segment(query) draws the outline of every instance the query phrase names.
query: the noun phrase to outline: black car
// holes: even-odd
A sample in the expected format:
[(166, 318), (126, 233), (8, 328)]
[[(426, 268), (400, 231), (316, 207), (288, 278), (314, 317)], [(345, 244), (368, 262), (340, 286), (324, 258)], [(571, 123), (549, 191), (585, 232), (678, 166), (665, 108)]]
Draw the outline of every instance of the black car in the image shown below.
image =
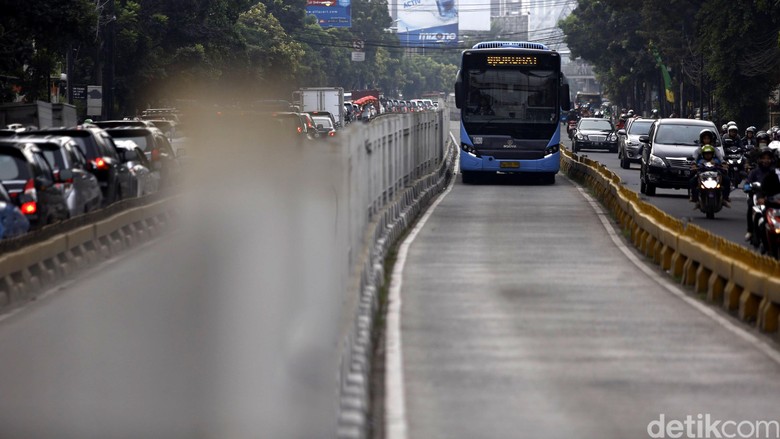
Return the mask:
[(656, 188), (681, 189), (688, 189), (692, 176), (691, 165), (695, 163), (695, 159), (701, 146), (699, 142), (699, 133), (706, 128), (712, 130), (715, 135), (716, 156), (723, 158), (723, 151), (721, 139), (713, 122), (704, 120), (667, 118), (655, 120), (649, 131), (648, 135), (640, 136), (641, 150), (640, 193), (652, 196), (656, 194)]
[(55, 136), (69, 136), (78, 144), (79, 148), (88, 162), (87, 169), (98, 179), (103, 197), (103, 204), (107, 205), (125, 198), (134, 196), (133, 189), (133, 178), (129, 170), (122, 161), (117, 148), (111, 136), (104, 130), (95, 126), (84, 125), (76, 128), (58, 129), (50, 129), (27, 133), (32, 136), (50, 135)]
[(583, 149), (607, 149), (611, 152), (617, 152), (618, 144), (617, 134), (614, 125), (608, 119), (584, 117), (578, 121), (572, 143), (572, 151), (577, 152)]
[(106, 130), (108, 134), (117, 140), (132, 140), (145, 154), (147, 158), (151, 163), (153, 169), (160, 172), (161, 181), (160, 182), (161, 186), (168, 186), (174, 184), (178, 179), (180, 172), (179, 164), (173, 149), (167, 136), (159, 129), (152, 127), (129, 127), (127, 128), (114, 128)]
[(62, 186), (59, 184), (73, 177), (69, 170), (62, 171), (57, 179), (42, 152), (35, 145), (19, 143), (17, 139), (4, 139), (0, 144), (0, 181), (6, 188), (11, 198), (29, 221), (32, 229), (38, 228), (70, 217)]
[(332, 118), (325, 116), (312, 116), (313, 122), (316, 126), (315, 131), (315, 138), (326, 139), (330, 137), (334, 137), (336, 134), (336, 130)]
[(65, 136), (46, 136), (44, 137), (28, 137), (23, 139), (26, 145), (34, 144), (43, 153), (53, 170), (56, 178), (64, 170), (69, 170), (73, 177), (60, 183), (62, 187), (71, 217), (101, 208), (102, 202), (102, 193), (96, 176), (89, 171), (89, 164), (78, 145), (72, 138)]

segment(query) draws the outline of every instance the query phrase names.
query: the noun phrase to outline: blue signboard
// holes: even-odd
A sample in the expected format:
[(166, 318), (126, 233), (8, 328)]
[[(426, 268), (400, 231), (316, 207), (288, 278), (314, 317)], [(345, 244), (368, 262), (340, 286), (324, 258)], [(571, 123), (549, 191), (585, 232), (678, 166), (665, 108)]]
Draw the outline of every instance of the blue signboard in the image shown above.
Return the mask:
[(456, 45), (458, 40), (458, 30), (459, 26), (458, 13), (454, 0), (406, 0), (400, 3), (396, 28), (400, 44), (407, 47), (426, 47), (442, 45)]
[(324, 28), (331, 27), (351, 27), (351, 0), (308, 0), (306, 10), (307, 14), (315, 16), (320, 26)]

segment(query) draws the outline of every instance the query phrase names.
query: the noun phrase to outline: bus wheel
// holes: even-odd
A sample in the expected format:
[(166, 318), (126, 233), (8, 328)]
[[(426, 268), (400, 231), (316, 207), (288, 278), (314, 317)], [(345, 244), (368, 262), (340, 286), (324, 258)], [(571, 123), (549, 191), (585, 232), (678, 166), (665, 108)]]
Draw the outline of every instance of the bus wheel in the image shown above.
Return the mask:
[(461, 171), (462, 181), (462, 183), (467, 184), (472, 184), (476, 182), (476, 176), (474, 172), (472, 171)]
[(542, 184), (552, 185), (555, 184), (555, 173), (543, 173), (541, 177), (541, 180)]

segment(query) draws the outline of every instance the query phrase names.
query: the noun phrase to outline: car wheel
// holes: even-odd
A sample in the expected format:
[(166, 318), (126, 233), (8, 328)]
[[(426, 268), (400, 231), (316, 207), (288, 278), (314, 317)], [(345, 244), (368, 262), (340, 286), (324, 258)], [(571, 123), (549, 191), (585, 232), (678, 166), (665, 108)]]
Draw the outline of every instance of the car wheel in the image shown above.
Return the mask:
[(656, 186), (650, 183), (646, 183), (645, 186), (646, 184), (645, 194), (649, 196), (655, 196), (656, 194)]
[(630, 167), (630, 161), (624, 157), (621, 157), (620, 160), (620, 167), (624, 169), (629, 169)]
[(572, 145), (572, 152), (577, 153), (579, 150), (578, 146), (576, 142), (573, 142)]

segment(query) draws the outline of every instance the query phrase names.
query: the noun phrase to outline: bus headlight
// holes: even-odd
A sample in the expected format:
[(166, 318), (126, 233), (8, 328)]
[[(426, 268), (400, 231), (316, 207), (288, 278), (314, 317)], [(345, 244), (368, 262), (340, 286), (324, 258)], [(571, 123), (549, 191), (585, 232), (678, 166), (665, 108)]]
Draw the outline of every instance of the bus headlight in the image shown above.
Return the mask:
[(554, 154), (558, 152), (560, 148), (558, 144), (554, 144), (547, 147), (545, 151), (545, 155), (548, 156)]
[(478, 155), (476, 149), (471, 145), (467, 145), (469, 144), (462, 143), (461, 145), (461, 149), (466, 152), (472, 154), (476, 156)]

